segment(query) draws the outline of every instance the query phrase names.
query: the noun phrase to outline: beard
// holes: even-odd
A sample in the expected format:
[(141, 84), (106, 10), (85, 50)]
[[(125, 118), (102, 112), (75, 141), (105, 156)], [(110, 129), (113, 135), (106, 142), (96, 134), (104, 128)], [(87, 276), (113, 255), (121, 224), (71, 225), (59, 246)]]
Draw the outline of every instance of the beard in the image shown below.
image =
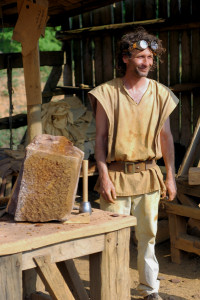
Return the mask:
[(149, 72), (151, 68), (146, 68), (144, 69), (140, 68), (136, 68), (135, 70), (136, 74), (140, 77), (147, 77)]

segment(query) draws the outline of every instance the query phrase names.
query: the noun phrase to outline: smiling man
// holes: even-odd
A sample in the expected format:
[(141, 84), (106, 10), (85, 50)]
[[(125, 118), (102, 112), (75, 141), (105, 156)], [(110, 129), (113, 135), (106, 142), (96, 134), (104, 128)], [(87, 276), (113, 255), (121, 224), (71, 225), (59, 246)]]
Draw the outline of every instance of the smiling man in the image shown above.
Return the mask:
[[(174, 175), (174, 146), (170, 126), (169, 116), (179, 102), (176, 96), (165, 86), (153, 80), (147, 78), (148, 74), (156, 65), (156, 59), (159, 59), (164, 51), (161, 41), (155, 36), (148, 33), (141, 27), (134, 31), (123, 36), (119, 44), (118, 65), (121, 76), (103, 84), (92, 90), (89, 95), (96, 118), (96, 144), (95, 153), (99, 174), (96, 189), (100, 194), (100, 203), (101, 209), (124, 214), (131, 214), (137, 217), (136, 236), (138, 243), (138, 263), (139, 279), (138, 292), (146, 299), (161, 299), (158, 294), (159, 286), (158, 276), (159, 266), (155, 254), (155, 239), (157, 230), (158, 208), (161, 194), (164, 198), (167, 192), (169, 201), (173, 200), (176, 195), (176, 185)], [(165, 184), (161, 171), (155, 162), (163, 156), (167, 172)]]

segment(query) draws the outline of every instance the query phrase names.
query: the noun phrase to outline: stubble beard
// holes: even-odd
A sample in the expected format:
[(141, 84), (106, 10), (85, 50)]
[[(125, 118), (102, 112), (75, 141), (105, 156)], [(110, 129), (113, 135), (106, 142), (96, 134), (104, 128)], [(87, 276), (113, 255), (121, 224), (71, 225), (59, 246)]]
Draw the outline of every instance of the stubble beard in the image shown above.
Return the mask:
[(141, 71), (140, 69), (136, 68), (136, 70), (135, 70), (137, 75), (140, 77), (147, 77), (149, 73), (150, 69), (149, 67), (147, 71)]

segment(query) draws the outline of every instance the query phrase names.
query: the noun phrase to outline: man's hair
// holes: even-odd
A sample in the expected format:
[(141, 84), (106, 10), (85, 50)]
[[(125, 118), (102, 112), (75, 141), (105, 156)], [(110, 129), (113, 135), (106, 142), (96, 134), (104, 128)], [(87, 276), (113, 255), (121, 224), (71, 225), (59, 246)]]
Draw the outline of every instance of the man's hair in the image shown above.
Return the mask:
[[(126, 55), (130, 57), (131, 57), (132, 53), (135, 50), (129, 50), (133, 45), (133, 43), (143, 40), (148, 41), (146, 42), (150, 43), (154, 41), (158, 44), (158, 49), (154, 51), (153, 50), (154, 56), (155, 57), (153, 58), (158, 57), (162, 63), (161, 59), (161, 55), (165, 52), (165, 48), (162, 47), (162, 41), (155, 36), (151, 34), (150, 34), (142, 27), (138, 27), (137, 29), (132, 32), (125, 34), (121, 39), (118, 46), (117, 61), (117, 68), (119, 75), (124, 76), (126, 71), (126, 65), (123, 61), (122, 57)], [(156, 66), (156, 60), (154, 59), (154, 62), (152, 68), (153, 70)]]

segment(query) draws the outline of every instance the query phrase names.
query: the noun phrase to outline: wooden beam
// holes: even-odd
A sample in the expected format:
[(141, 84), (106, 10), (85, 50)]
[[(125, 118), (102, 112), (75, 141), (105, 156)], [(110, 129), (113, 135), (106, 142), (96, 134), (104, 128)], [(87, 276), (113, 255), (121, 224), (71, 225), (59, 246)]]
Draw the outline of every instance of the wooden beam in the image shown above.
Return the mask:
[(170, 214), (178, 215), (181, 216), (186, 217), (190, 217), (194, 219), (200, 220), (200, 208), (195, 208), (183, 205), (175, 204), (173, 204), (169, 202), (165, 201), (166, 212)]
[(182, 193), (178, 191), (180, 190), (178, 188), (177, 196), (178, 200), (184, 205), (196, 208), (198, 208), (198, 206), (196, 202), (193, 198), (193, 197), (190, 196)]
[(50, 256), (46, 255), (47, 256), (43, 256), (35, 257), (34, 260), (38, 266), (37, 271), (42, 280), (46, 287), (49, 293), (52, 297), (55, 300), (75, 300), (71, 292), (65, 282), (55, 263), (51, 263), (50, 258)]
[[(13, 116), (12, 117), (12, 128), (18, 128), (24, 126), (28, 125), (27, 124), (27, 115), (25, 114), (18, 114)], [(9, 117), (5, 117), (0, 119), (0, 130), (5, 129), (9, 129)]]
[(112, 32), (116, 30), (130, 28), (131, 27), (141, 25), (143, 26), (151, 24), (157, 24), (165, 22), (165, 19), (152, 19), (154, 20), (137, 21), (125, 23), (116, 24), (112, 24), (97, 26), (84, 28), (72, 30), (64, 31), (58, 31), (56, 34), (56, 38), (59, 40), (66, 40), (80, 38), (84, 36), (85, 35), (87, 36), (99, 34), (106, 32)]
[(25, 85), (27, 101), (27, 110), (28, 132), (28, 143), (30, 143), (36, 135), (42, 134), (41, 111), (42, 98), (41, 89), (40, 75), (39, 62), (39, 52), (38, 45), (27, 55), (23, 56), (23, 63), (24, 71)]
[(199, 237), (191, 236), (187, 234), (180, 234), (178, 239), (175, 242), (175, 247), (181, 250), (183, 250), (189, 252), (196, 253), (194, 254), (200, 255), (200, 242)]
[(194, 162), (197, 149), (200, 143), (200, 116), (199, 116), (191, 142), (187, 150), (182, 163), (178, 171), (177, 177), (184, 176), (182, 175), (187, 175), (190, 167), (192, 167), (193, 162)]
[(191, 167), (189, 170), (188, 181), (190, 186), (191, 185), (200, 185), (200, 167)]
[[(188, 177), (187, 180), (182, 181), (178, 179), (176, 180), (177, 188), (179, 194), (185, 194), (190, 196), (199, 197), (200, 195), (200, 185), (196, 185), (192, 186), (188, 184)], [(181, 177), (180, 178), (181, 180)]]
[(36, 266), (33, 260), (33, 257), (38, 256), (42, 256), (46, 254), (44, 253), (49, 253), (51, 256), (51, 260), (54, 264), (60, 261), (65, 261), (80, 256), (80, 249), (82, 249), (81, 252), (81, 256), (84, 256), (89, 254), (93, 252), (98, 252), (103, 251), (104, 247), (104, 237), (103, 235), (99, 235), (97, 236), (93, 236), (86, 239), (79, 239), (71, 241), (64, 242), (59, 244), (56, 244), (51, 246), (47, 246), (31, 251), (25, 251), (23, 252), (22, 263), (22, 269), (25, 270), (27, 269), (36, 267)]
[(49, 92), (50, 94), (56, 87), (58, 83), (62, 73), (62, 67), (60, 64), (59, 66), (55, 66), (53, 67), (46, 83), (42, 93), (42, 103), (48, 103), (51, 99), (53, 95), (50, 95), (45, 97), (45, 93), (47, 96)]
[[(40, 66), (60, 66), (64, 64), (64, 52), (62, 51), (45, 51), (41, 52), (41, 50), (39, 54), (40, 56)], [(0, 53), (0, 69), (7, 69), (8, 65), (8, 57), (10, 57), (11, 67), (14, 68), (23, 68), (22, 55), (21, 53)]]
[(186, 24), (185, 20), (179, 19), (174, 21), (174, 19), (167, 19), (157, 18), (159, 19), (154, 19), (141, 21), (137, 21), (124, 23), (114, 24), (103, 25), (99, 26), (89, 27), (79, 29), (64, 31), (58, 31), (56, 34), (56, 38), (60, 40), (78, 39), (99, 34), (109, 33), (111, 34), (116, 32), (128, 30), (132, 29), (136, 26), (141, 26), (148, 27), (148, 30), (160, 31), (181, 30), (200, 28), (200, 24), (199, 20), (195, 21), (191, 20), (188, 20)]

